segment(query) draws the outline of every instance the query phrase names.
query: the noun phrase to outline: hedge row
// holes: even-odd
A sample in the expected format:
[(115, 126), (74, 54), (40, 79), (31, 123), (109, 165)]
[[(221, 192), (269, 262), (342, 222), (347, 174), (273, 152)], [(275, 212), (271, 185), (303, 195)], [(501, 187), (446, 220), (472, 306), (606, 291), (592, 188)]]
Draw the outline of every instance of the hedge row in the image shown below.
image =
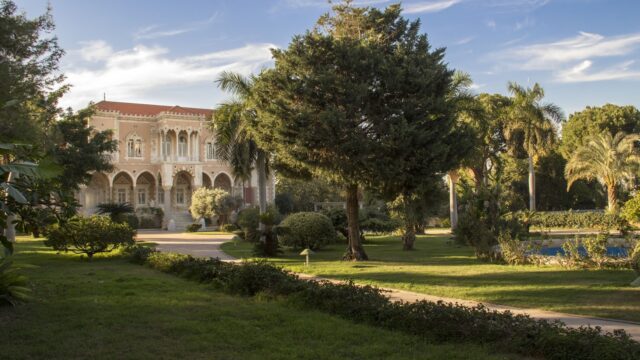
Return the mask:
[(616, 214), (610, 214), (603, 211), (554, 211), (552, 212), (538, 212), (534, 213), (530, 222), (531, 225), (544, 228), (569, 228), (576, 229), (580, 228), (603, 229), (617, 229), (619, 230), (627, 225), (626, 221)]
[(561, 323), (533, 319), (527, 316), (493, 311), (481, 306), (471, 308), (456, 304), (423, 301), (411, 303), (391, 301), (381, 290), (370, 286), (357, 286), (352, 283), (335, 284), (324, 281), (306, 281), (289, 272), (262, 261), (237, 264), (223, 262), (217, 259), (197, 259), (190, 256), (156, 252), (151, 249), (137, 246), (128, 251), (133, 261), (170, 273), (201, 282), (215, 284), (229, 293), (247, 296), (262, 294), (284, 297), (293, 303), (307, 308), (319, 310), (354, 321), (423, 337), (429, 341), (486, 344), (499, 351), (549, 359), (640, 359), (640, 343), (634, 341), (624, 332), (605, 333), (599, 328), (570, 328)]

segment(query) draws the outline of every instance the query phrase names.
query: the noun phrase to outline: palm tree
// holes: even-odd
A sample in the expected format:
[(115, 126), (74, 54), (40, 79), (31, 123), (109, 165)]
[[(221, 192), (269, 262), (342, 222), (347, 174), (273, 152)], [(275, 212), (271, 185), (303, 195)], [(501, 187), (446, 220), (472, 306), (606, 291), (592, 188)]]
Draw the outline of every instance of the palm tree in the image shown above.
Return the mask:
[(112, 221), (116, 222), (120, 222), (124, 221), (124, 215), (131, 214), (135, 212), (133, 205), (129, 203), (124, 203), (111, 202), (107, 203), (102, 203), (97, 205), (97, 213), (103, 215), (108, 215)]
[(504, 129), (506, 138), (512, 143), (516, 141), (522, 146), (528, 157), (529, 169), (529, 210), (534, 212), (536, 208), (535, 191), (535, 159), (548, 152), (555, 142), (556, 138), (556, 130), (554, 125), (563, 121), (564, 117), (563, 113), (557, 105), (550, 103), (542, 104), (541, 101), (544, 97), (544, 89), (537, 83), (531, 88), (525, 88), (511, 81), (508, 85), (508, 91), (512, 94), (512, 104), (509, 114), (509, 118)]
[(615, 211), (617, 207), (617, 199), (616, 190), (618, 186), (624, 185), (628, 181), (634, 179), (640, 169), (640, 155), (635, 146), (640, 139), (640, 135), (619, 132), (614, 136), (606, 131), (598, 135), (590, 138), (585, 145), (578, 149), (567, 163), (565, 170), (565, 176), (568, 182), (568, 190), (577, 179), (596, 180), (607, 187), (608, 199), (608, 211)]
[(219, 106), (216, 110), (213, 125), (216, 132), (216, 149), (221, 159), (229, 161), (235, 178), (244, 181), (250, 180), (251, 172), (255, 164), (258, 176), (259, 205), (261, 214), (265, 212), (267, 203), (266, 196), (266, 182), (268, 154), (259, 147), (248, 129), (249, 124), (256, 121), (256, 113), (250, 104), (252, 87), (256, 79), (255, 76), (245, 77), (240, 74), (231, 72), (223, 72), (216, 81), (221, 90), (229, 92), (234, 95), (234, 99)]

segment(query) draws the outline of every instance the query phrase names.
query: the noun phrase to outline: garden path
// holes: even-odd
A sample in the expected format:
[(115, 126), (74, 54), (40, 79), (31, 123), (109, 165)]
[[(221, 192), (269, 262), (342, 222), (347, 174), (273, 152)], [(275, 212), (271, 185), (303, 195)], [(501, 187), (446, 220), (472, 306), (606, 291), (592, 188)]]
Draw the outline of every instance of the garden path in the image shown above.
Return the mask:
[(234, 258), (221, 251), (220, 246), (222, 243), (230, 241), (233, 235), (229, 234), (186, 233), (180, 232), (156, 231), (144, 231), (140, 230), (137, 235), (137, 241), (156, 243), (158, 251), (173, 252), (191, 255), (195, 257), (216, 257), (222, 260), (233, 260)]

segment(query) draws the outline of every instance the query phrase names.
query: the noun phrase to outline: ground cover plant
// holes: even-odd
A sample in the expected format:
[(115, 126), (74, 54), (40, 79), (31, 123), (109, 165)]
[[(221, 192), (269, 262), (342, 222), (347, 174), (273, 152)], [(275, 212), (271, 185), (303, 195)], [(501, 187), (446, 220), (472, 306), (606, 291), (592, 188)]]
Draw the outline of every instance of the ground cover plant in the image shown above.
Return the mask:
[(138, 359), (180, 358), (255, 359), (333, 359), (355, 358), (388, 359), (491, 359), (519, 358), (502, 355), (491, 355), (486, 347), (463, 344), (431, 344), (417, 337), (351, 322), (318, 311), (297, 309), (281, 300), (264, 301), (260, 298), (246, 298), (228, 295), (207, 285), (189, 281), (132, 263), (115, 254), (98, 254), (93, 262), (80, 261), (78, 254), (58, 254), (33, 239), (20, 238), (14, 260), (20, 265), (29, 264), (34, 266), (21, 270), (31, 278), (32, 300), (21, 306), (0, 308), (0, 322), (2, 331), (13, 335), (0, 338), (4, 358), (37, 358), (60, 359), (84, 358), (107, 359), (119, 358)]
[(326, 281), (306, 281), (287, 271), (274, 266), (265, 261), (234, 263), (223, 262), (217, 259), (197, 259), (190, 256), (170, 253), (150, 252), (146, 249), (135, 248), (130, 251), (135, 261), (159, 270), (217, 286), (231, 293), (239, 295), (284, 298), (299, 306), (312, 310), (319, 310), (358, 322), (424, 337), (427, 341), (444, 342), (472, 342), (488, 345), (500, 351), (550, 359), (634, 359), (640, 356), (640, 343), (633, 341), (623, 330), (605, 334), (598, 328), (583, 327), (576, 329), (566, 327), (563, 323), (532, 319), (528, 316), (492, 311), (480, 305), (472, 308), (456, 304), (422, 301), (409, 303), (392, 301), (379, 289), (369, 286), (357, 286), (351, 282), (336, 284)]
[[(588, 270), (580, 269), (566, 269), (558, 265), (537, 266), (533, 265), (515, 266), (488, 263), (476, 259), (473, 248), (455, 245), (447, 236), (426, 235), (418, 237), (415, 251), (410, 252), (402, 251), (401, 238), (392, 236), (376, 237), (367, 237), (367, 250), (372, 260), (367, 265), (336, 261), (336, 255), (344, 251), (344, 244), (330, 245), (312, 255), (309, 267), (304, 265), (304, 258), (297, 253), (288, 251), (271, 261), (290, 270), (343, 280), (351, 279), (357, 283), (408, 290), (428, 294), (529, 308), (535, 308), (570, 313), (640, 322), (640, 289), (628, 286), (637, 277), (633, 271), (621, 269)], [(230, 255), (240, 258), (251, 258), (251, 244), (240, 242), (235, 247), (233, 243), (225, 243), (221, 248)]]

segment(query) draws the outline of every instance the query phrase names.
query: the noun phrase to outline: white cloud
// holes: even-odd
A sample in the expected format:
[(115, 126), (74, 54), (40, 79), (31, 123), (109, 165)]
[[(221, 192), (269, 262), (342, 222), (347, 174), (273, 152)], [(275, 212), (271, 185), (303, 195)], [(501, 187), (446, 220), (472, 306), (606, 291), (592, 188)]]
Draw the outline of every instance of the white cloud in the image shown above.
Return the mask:
[(436, 12), (444, 10), (461, 2), (463, 0), (435, 0), (433, 1), (429, 1), (417, 2), (409, 3), (403, 6), (404, 12), (408, 14), (421, 13), (425, 13)]
[[(297, 8), (304, 7), (331, 7), (327, 0), (284, 0), (284, 4), (289, 7)], [(353, 1), (353, 5), (358, 6), (363, 6), (380, 4), (389, 2), (391, 0), (357, 0)]]
[[(579, 35), (553, 42), (513, 47), (493, 55), (493, 59), (499, 62), (501, 67), (507, 66), (513, 69), (529, 71), (550, 71), (555, 81), (562, 82), (586, 82), (625, 79), (637, 79), (640, 75), (640, 71), (632, 69), (633, 60), (629, 60), (629, 56), (635, 55), (640, 47), (640, 33), (633, 33), (609, 37), (594, 33), (580, 32)], [(609, 66), (610, 58), (623, 58), (621, 62)], [(595, 59), (602, 59), (601, 63), (607, 63), (596, 66)]]
[(151, 25), (140, 29), (133, 34), (134, 39), (138, 40), (151, 39), (174, 36), (198, 30), (214, 22), (218, 18), (219, 14), (218, 11), (208, 18), (202, 21), (195, 21), (173, 29), (162, 29), (157, 25)]
[(486, 26), (492, 29), (495, 29), (497, 26), (497, 24), (495, 20), (490, 20), (486, 22)]
[[(70, 106), (76, 108), (86, 106), (89, 101), (101, 100), (103, 93), (107, 93), (110, 99), (128, 101), (153, 100), (154, 94), (164, 91), (174, 91), (179, 88), (188, 98), (190, 88), (210, 85), (212, 94), (215, 89), (212, 81), (223, 71), (234, 71), (247, 74), (257, 71), (271, 62), (270, 49), (277, 47), (272, 44), (265, 43), (261, 44), (251, 44), (238, 48), (171, 59), (169, 49), (158, 47), (137, 46), (131, 49), (110, 53), (109, 57), (100, 58), (99, 67), (83, 67), (76, 64), (70, 69), (66, 69), (67, 81), (73, 87), (63, 98), (61, 104), (65, 107)], [(95, 47), (95, 41), (80, 49), (80, 53), (87, 52), (90, 47)]]
[(102, 40), (96, 40), (90, 41), (81, 42), (82, 48), (78, 52), (83, 60), (88, 61), (98, 61), (103, 60), (109, 57), (113, 52), (113, 50), (109, 44)]
[(508, 10), (521, 11), (528, 12), (544, 6), (551, 2), (551, 0), (482, 0), (484, 5), (490, 7), (497, 8), (501, 8), (504, 10)]
[(475, 39), (477, 37), (473, 36), (469, 36), (461, 39), (455, 42), (454, 45), (464, 45), (469, 43)]
[(630, 54), (635, 48), (640, 47), (640, 33), (635, 33), (618, 36), (610, 37), (592, 33), (581, 32), (578, 36), (565, 39), (556, 42), (528, 45), (508, 49), (496, 55), (497, 58), (514, 62), (518, 68), (526, 70), (544, 70), (553, 69), (560, 65), (592, 58), (619, 56)]
[(171, 29), (167, 30), (158, 30), (158, 25), (153, 25), (141, 29), (134, 33), (134, 37), (136, 40), (151, 39), (174, 36), (193, 31), (196, 29), (192, 28)]
[(617, 64), (607, 69), (605, 69), (588, 72), (592, 67), (593, 63), (589, 60), (585, 60), (577, 65), (565, 71), (559, 72), (556, 76), (556, 81), (568, 83), (583, 82), (589, 82), (613, 80), (635, 80), (640, 79), (640, 70), (634, 70), (629, 68), (634, 64), (634, 61), (627, 61), (620, 64)]

